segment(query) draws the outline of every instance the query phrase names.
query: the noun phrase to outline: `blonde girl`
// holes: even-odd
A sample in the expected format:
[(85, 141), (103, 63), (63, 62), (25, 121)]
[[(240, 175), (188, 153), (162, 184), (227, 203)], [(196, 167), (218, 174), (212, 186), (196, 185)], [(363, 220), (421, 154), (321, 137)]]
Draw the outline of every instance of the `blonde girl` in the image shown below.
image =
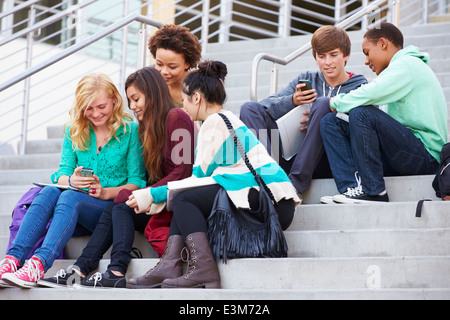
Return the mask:
[[(70, 120), (66, 127), (59, 170), (51, 176), (53, 183), (79, 188), (84, 191), (63, 190), (53, 186), (45, 187), (36, 197), (22, 223), (16, 238), (6, 256), (0, 264), (0, 278), (3, 283), (29, 288), (34, 286), (42, 278), (77, 229), (77, 235), (92, 234), (105, 207), (111, 204), (121, 189), (135, 190), (146, 186), (145, 168), (142, 156), (142, 147), (138, 133), (138, 127), (124, 111), (123, 101), (117, 89), (109, 77), (103, 74), (90, 74), (81, 79), (76, 90), (74, 104), (70, 112)], [(50, 218), (52, 221), (42, 246), (36, 251), (31, 259), (24, 265), (25, 259), (42, 234)], [(91, 168), (95, 174), (90, 177), (81, 176), (81, 169)]]

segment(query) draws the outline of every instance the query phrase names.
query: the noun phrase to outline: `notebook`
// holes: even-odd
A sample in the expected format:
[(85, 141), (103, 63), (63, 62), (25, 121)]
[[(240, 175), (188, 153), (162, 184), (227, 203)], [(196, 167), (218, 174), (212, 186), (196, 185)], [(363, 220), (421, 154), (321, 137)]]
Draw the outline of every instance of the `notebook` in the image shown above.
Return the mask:
[(311, 106), (309, 103), (304, 105), (298, 106), (277, 120), (276, 121), (278, 126), (281, 143), (282, 153), (283, 158), (288, 161), (297, 154), (304, 139), (306, 135), (306, 131), (300, 131), (300, 128), (306, 126), (306, 124), (300, 124), (300, 121), (307, 119), (310, 116), (304, 114), (305, 111), (309, 111)]

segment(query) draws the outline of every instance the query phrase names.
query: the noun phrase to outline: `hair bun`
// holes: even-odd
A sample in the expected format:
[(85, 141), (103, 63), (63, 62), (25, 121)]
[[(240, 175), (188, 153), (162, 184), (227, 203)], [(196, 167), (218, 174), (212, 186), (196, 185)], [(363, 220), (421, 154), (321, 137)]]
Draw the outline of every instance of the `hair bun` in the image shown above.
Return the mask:
[(198, 67), (199, 68), (199, 72), (212, 77), (216, 77), (224, 81), (227, 74), (228, 73), (227, 68), (225, 64), (219, 61), (218, 61), (206, 60), (208, 61), (201, 62)]

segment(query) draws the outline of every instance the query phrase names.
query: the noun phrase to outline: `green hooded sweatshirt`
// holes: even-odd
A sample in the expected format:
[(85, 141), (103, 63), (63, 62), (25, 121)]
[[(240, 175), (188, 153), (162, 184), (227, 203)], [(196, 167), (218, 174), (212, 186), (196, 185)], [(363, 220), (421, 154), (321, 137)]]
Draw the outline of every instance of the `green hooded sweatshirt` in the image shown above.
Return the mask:
[(412, 130), (413, 134), (421, 141), (429, 152), (439, 162), (441, 149), (448, 139), (447, 126), (447, 105), (442, 88), (432, 69), (428, 66), (429, 54), (419, 52), (416, 46), (408, 46), (395, 54), (387, 68), (374, 80), (347, 94), (341, 94), (331, 101), (331, 106), (340, 113), (347, 113), (354, 108), (367, 105), (387, 105), (387, 113), (402, 124)]

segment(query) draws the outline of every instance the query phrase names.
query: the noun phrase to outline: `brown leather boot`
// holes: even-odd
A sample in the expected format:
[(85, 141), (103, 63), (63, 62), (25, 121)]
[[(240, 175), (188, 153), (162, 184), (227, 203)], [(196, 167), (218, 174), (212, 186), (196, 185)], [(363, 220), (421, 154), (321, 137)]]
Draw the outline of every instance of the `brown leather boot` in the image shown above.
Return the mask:
[(200, 232), (189, 234), (186, 240), (186, 244), (189, 251), (189, 258), (187, 270), (185, 274), (178, 278), (167, 279), (163, 281), (162, 288), (220, 288), (220, 276), (217, 264), (213, 257), (209, 244), (206, 233)]
[(182, 276), (183, 273), (181, 252), (185, 246), (182, 235), (174, 235), (168, 238), (167, 245), (164, 253), (157, 265), (141, 277), (129, 279), (127, 283), (127, 288), (133, 289), (156, 288), (161, 287), (162, 282), (166, 279), (176, 278)]

